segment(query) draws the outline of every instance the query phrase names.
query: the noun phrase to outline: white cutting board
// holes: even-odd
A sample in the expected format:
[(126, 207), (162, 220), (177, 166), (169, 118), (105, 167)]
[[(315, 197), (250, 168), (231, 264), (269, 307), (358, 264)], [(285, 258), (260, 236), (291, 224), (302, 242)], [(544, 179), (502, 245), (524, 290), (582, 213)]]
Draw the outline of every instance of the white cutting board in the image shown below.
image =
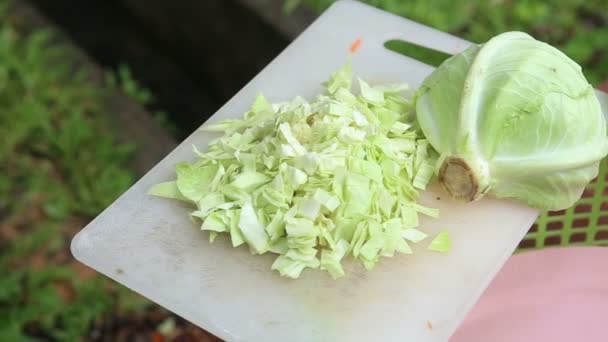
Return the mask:
[[(73, 239), (72, 248), (74, 256), (82, 262), (222, 338), (235, 341), (446, 341), (454, 331), (537, 217), (538, 211), (507, 201), (488, 199), (465, 205), (452, 202), (443, 192), (436, 189), (423, 194), (425, 204), (440, 208), (439, 220), (422, 220), (421, 228), (431, 234), (447, 228), (451, 233), (454, 246), (448, 255), (430, 252), (419, 246), (413, 255), (401, 255), (383, 260), (370, 273), (353, 264), (347, 265), (347, 277), (333, 281), (326, 272), (308, 270), (296, 281), (281, 278), (270, 270), (273, 256), (251, 256), (246, 248), (232, 249), (226, 239), (218, 238), (214, 244), (208, 244), (206, 235), (188, 220), (188, 209), (176, 202), (148, 196), (146, 192), (153, 184), (174, 179), (173, 165), (180, 161), (193, 159), (192, 143), (203, 149), (214, 135), (196, 131)], [(448, 53), (456, 53), (470, 45), (466, 41), (356, 2), (337, 2), (243, 89), (213, 116), (210, 122), (241, 116), (260, 91), (273, 101), (286, 100), (298, 95), (310, 98), (323, 91), (320, 83), (345, 63), (349, 46), (357, 37), (363, 40), (360, 50), (352, 58), (354, 74), (373, 82), (406, 82), (415, 88), (432, 71), (432, 67), (389, 51), (382, 46), (386, 40), (398, 38)]]

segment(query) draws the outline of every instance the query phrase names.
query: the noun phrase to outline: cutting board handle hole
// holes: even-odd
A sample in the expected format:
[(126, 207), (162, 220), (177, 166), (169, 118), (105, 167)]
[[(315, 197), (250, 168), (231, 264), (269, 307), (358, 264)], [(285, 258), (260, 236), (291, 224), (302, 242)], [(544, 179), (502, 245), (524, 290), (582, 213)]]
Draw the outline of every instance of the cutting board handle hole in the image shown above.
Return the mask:
[(392, 39), (387, 41), (383, 44), (386, 49), (391, 51), (414, 59), (426, 64), (437, 67), (444, 61), (451, 56), (451, 55), (432, 49), (415, 44), (399, 39)]

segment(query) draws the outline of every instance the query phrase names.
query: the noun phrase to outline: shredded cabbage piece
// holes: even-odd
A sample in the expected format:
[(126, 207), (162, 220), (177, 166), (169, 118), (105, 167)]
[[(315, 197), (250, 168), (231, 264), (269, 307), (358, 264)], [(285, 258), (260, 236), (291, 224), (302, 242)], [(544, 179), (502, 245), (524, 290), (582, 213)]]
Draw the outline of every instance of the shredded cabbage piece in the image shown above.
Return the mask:
[[(334, 279), (345, 276), (342, 260), (349, 255), (360, 261), (366, 269), (372, 269), (381, 257), (392, 257), (395, 253), (412, 254), (409, 244), (422, 242), (428, 235), (418, 229), (418, 214), (437, 217), (438, 211), (416, 203), (419, 190), (424, 190), (432, 178), (437, 155), (413, 122), (413, 107), (402, 93), (407, 85), (371, 85), (359, 79), (360, 94), (352, 92), (352, 67), (348, 64), (333, 74), (325, 84), (327, 92), (310, 103), (299, 97), (284, 103), (273, 104), (260, 94), (241, 120), (225, 120), (203, 128), (226, 133), (210, 143), (206, 152), (193, 148), (198, 160), (176, 165), (177, 180), (156, 185), (149, 190), (150, 194), (191, 203), (195, 208), (191, 215), (209, 234), (210, 242), (219, 234), (228, 234), (233, 246), (247, 245), (253, 254), (274, 253), (278, 255), (271, 268), (287, 278), (298, 278), (306, 268), (326, 270)], [(430, 250), (444, 249), (446, 242), (444, 234), (431, 242)]]
[(450, 250), (451, 246), (451, 239), (448, 231), (442, 231), (433, 239), (427, 248), (428, 250), (446, 253)]

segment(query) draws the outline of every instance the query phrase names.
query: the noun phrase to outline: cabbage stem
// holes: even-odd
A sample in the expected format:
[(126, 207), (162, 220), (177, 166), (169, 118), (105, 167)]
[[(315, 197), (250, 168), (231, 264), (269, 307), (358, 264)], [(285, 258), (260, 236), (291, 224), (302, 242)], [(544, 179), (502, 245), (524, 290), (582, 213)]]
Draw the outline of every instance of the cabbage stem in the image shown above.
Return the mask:
[(439, 170), (438, 181), (447, 192), (454, 198), (458, 200), (463, 200), (469, 202), (475, 200), (481, 195), (479, 189), (479, 182), (471, 167), (466, 161), (458, 157), (448, 157), (443, 162)]

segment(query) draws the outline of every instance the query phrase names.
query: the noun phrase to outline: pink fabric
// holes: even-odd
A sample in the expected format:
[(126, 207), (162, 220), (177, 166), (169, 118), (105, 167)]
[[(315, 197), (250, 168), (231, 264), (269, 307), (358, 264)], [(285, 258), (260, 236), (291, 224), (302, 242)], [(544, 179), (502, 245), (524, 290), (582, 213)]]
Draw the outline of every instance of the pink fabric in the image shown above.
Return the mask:
[(566, 248), (553, 248), (513, 255), (503, 268), (450, 341), (457, 342), (491, 341), (496, 342), (509, 341), (530, 342), (547, 341), (556, 342), (587, 341), (608, 341), (608, 248), (598, 247), (570, 247)]

